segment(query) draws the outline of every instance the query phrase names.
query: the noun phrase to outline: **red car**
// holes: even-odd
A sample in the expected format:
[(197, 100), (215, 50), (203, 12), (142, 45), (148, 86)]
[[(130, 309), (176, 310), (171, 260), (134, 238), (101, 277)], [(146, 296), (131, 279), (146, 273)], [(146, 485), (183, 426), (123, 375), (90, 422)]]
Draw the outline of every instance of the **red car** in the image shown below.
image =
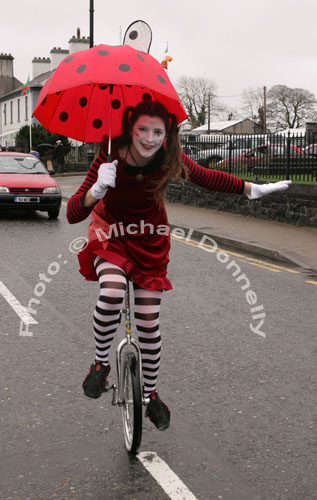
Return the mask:
[(49, 174), (45, 167), (38, 158), (31, 154), (18, 153), (12, 152), (0, 152), (0, 210), (17, 209), (47, 211), (49, 219), (56, 219), (59, 215), (62, 199), (61, 190), (58, 184)]
[(304, 148), (304, 153), (309, 156), (317, 156), (317, 144), (310, 144)]
[[(255, 167), (265, 166), (269, 164), (269, 159), (280, 157), (286, 157), (287, 153), (287, 146), (278, 144), (263, 144), (265, 145), (260, 145), (247, 151), (241, 155), (231, 159), (231, 164), (235, 166), (247, 166), (247, 170), (251, 170)], [(304, 155), (303, 151), (299, 147), (290, 145), (290, 155), (292, 158), (297, 157), (303, 157)], [(229, 159), (218, 162), (219, 167), (223, 168), (229, 165)]]

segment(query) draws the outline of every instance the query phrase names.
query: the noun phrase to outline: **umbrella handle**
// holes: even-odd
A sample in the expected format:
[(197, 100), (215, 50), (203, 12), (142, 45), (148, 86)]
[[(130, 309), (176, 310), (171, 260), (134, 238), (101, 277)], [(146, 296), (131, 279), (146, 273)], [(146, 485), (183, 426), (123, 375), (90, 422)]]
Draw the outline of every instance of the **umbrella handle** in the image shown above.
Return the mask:
[[(112, 97), (110, 100), (110, 104), (109, 117), (110, 115), (109, 124), (109, 128), (108, 147), (107, 162), (111, 162), (111, 137), (112, 129), (111, 131), (112, 109)], [(109, 93), (111, 97), (113, 94), (113, 84), (110, 84), (109, 87)]]

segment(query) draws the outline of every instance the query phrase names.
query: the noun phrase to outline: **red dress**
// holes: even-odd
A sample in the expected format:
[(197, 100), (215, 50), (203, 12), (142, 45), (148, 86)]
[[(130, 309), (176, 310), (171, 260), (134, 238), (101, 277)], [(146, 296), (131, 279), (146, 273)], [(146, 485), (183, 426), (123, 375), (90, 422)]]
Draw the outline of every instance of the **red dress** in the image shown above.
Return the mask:
[[(106, 157), (102, 152), (91, 166), (83, 183), (77, 192), (69, 199), (67, 207), (67, 218), (70, 223), (76, 223), (82, 221), (92, 212), (92, 217), (89, 229), (89, 243), (78, 255), (80, 266), (80, 271), (87, 280), (97, 280), (93, 259), (98, 255), (123, 269), (129, 278), (144, 289), (155, 290), (168, 290), (172, 288), (171, 282), (166, 276), (169, 259), (170, 239), (168, 221), (164, 202), (160, 208), (153, 200), (153, 181), (158, 180), (162, 175), (162, 161), (164, 153), (160, 150), (153, 161), (148, 165), (142, 168), (143, 182), (136, 181), (136, 175), (140, 172), (137, 167), (128, 165), (119, 155), (117, 151), (112, 151), (112, 159), (118, 159), (116, 187), (108, 190), (104, 198), (93, 207), (87, 208), (82, 207), (82, 199), (97, 179), (99, 166), (106, 161)], [(182, 160), (187, 166), (189, 173), (189, 180), (207, 189), (242, 194), (244, 190), (244, 181), (228, 174), (203, 167), (195, 163), (183, 154)]]

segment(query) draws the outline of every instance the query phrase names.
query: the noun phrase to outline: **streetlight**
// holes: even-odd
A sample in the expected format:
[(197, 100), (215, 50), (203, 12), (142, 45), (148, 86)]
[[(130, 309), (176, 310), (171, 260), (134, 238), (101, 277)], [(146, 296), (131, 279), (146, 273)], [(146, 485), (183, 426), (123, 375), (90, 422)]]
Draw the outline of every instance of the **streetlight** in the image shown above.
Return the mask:
[(90, 48), (92, 48), (94, 44), (94, 19), (93, 15), (94, 11), (94, 0), (90, 0)]

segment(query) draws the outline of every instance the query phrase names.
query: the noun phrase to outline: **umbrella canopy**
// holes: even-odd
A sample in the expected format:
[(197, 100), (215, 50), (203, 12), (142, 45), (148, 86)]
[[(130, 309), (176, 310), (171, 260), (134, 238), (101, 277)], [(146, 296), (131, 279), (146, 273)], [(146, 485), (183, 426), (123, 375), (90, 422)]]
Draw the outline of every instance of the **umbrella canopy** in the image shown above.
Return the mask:
[(121, 133), (122, 114), (127, 106), (134, 106), (142, 101), (153, 100), (161, 102), (170, 112), (175, 114), (179, 123), (187, 118), (186, 112), (178, 96), (165, 71), (159, 62), (149, 54), (136, 50), (128, 45), (117, 46), (99, 45), (88, 50), (76, 52), (68, 56), (62, 61), (43, 87), (33, 114), (49, 132), (53, 132), (85, 142), (100, 142), (104, 135), (115, 137)]

